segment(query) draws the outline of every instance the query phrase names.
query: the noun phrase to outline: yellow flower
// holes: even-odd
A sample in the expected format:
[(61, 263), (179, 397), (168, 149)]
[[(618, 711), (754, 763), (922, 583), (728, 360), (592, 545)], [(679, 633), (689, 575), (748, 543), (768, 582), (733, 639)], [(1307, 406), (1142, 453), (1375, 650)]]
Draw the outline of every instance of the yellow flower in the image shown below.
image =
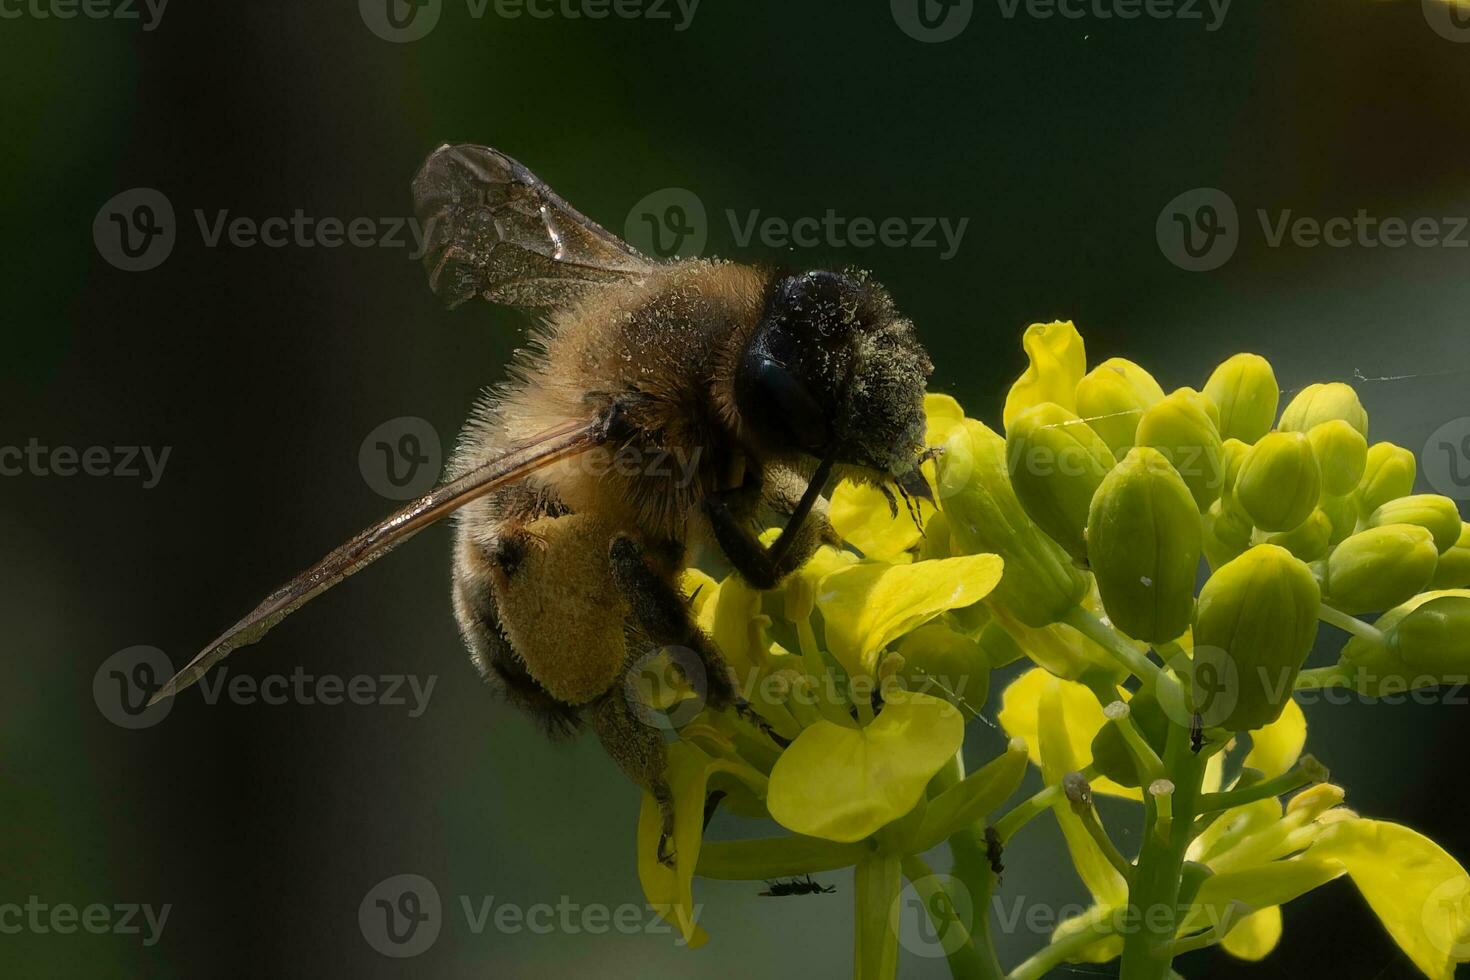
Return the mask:
[(1027, 329), (1023, 338), (1023, 346), (1030, 360), (1028, 368), (1011, 388), (1004, 407), (1003, 424), (1008, 428), (1016, 417), (1028, 408), (1046, 402), (1052, 402), (1071, 411), (1076, 411), (1076, 389), (1086, 370), (1086, 358), (1083, 340), (1071, 321), (1058, 321), (1044, 324), (1034, 324)]

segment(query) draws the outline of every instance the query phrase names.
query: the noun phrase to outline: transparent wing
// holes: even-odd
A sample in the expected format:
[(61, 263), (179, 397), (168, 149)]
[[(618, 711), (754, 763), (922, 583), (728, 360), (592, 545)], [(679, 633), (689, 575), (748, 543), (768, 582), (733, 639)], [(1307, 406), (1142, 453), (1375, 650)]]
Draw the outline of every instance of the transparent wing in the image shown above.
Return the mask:
[(194, 683), (233, 650), (256, 642), (288, 615), (430, 525), (497, 488), (519, 480), (553, 462), (587, 451), (605, 440), (606, 426), (604, 420), (568, 425), (543, 434), (521, 446), (436, 489), (391, 516), (356, 535), (261, 602), (259, 606), (205, 648), (192, 661), (154, 695), (150, 704), (175, 694)]
[(428, 158), (412, 183), (416, 214), (425, 237), (425, 266), (432, 290), (453, 308), (478, 295), (490, 301), (534, 309), (556, 306), (589, 286), (643, 276), (658, 266), (574, 208), (520, 163), (493, 148), (464, 144), (442, 146)]

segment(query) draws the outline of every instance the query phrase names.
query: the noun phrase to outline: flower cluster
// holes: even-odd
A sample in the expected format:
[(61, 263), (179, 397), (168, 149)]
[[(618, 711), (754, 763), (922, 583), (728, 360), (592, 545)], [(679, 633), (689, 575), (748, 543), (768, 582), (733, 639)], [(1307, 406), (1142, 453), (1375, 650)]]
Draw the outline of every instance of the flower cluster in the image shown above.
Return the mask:
[[(827, 545), (775, 591), (690, 571), (686, 585), (699, 621), (740, 676), (751, 705), (789, 745), (780, 750), (734, 714), (694, 708), (668, 752), (676, 815), (674, 867), (658, 862), (659, 807), (645, 798), (638, 844), (644, 891), (695, 946), (706, 938), (692, 917), (694, 877), (765, 879), (855, 867), (856, 974), (892, 977), (898, 954), (891, 912), (905, 877), (922, 891), (963, 885), (977, 913), (945, 947), (955, 976), (999, 977), (985, 913), (1003, 844), (1040, 814), (1054, 815), (1094, 908), (1058, 928), (1049, 945), (1007, 975), (1026, 980), (1063, 963), (1121, 959), (1124, 978), (1165, 978), (1175, 955), (1214, 944), (1243, 959), (1263, 958), (1281, 937), (1281, 904), (1347, 875), (1407, 955), (1429, 977), (1449, 977), (1470, 955), (1470, 877), (1451, 856), (1409, 828), (1357, 816), (1305, 747), (1306, 723), (1293, 691), (1341, 686), (1370, 694), (1449, 682), (1470, 673), (1470, 530), (1450, 499), (1413, 493), (1414, 455), (1389, 443), (1368, 444), (1368, 416), (1351, 386), (1334, 383), (1306, 387), (1277, 416), (1281, 394), (1270, 364), (1253, 354), (1223, 362), (1201, 388), (1166, 392), (1144, 368), (1117, 357), (1088, 370), (1082, 339), (1070, 322), (1033, 325), (1023, 338), (1030, 365), (1006, 398), (1003, 436), (936, 394), (927, 403), (931, 497), (902, 508), (881, 488), (846, 482), (835, 489), (826, 515), (844, 546)], [(1034, 664), (1005, 687), (997, 719), (1011, 738), (1006, 752), (968, 774), (961, 749), (966, 721), (986, 705), (991, 672), (1024, 660)], [(740, 814), (771, 819), (788, 833), (755, 840), (703, 842), (708, 799)], [(1092, 804), (1095, 793), (1136, 801), (1143, 830), (1137, 855), (1121, 854)], [(1351, 634), (1336, 665), (1306, 667), (1322, 622)], [(1003, 812), (1030, 764), (1039, 767), (1046, 788)], [(949, 875), (933, 876), (920, 855), (947, 841), (954, 864)]]

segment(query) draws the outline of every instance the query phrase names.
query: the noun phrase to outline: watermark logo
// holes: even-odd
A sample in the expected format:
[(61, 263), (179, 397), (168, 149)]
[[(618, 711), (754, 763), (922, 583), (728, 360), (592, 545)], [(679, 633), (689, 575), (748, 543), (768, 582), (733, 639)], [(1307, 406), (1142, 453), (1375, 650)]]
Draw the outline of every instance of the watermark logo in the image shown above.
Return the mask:
[(703, 661), (695, 651), (683, 646), (671, 645), (648, 650), (624, 674), (624, 697), (638, 719), (648, 726), (671, 732), (678, 730), (698, 716), (705, 706), (708, 696), (708, 678)]
[(152, 696), (174, 675), (174, 667), (165, 653), (155, 647), (139, 645), (122, 650), (106, 659), (95, 672), (93, 680), (93, 698), (101, 714), (118, 727), (131, 730), (145, 729), (160, 723), (171, 711), (173, 698), (166, 699), (151, 707), (147, 705)]
[(1433, 488), (1442, 494), (1456, 500), (1470, 500), (1470, 416), (1450, 420), (1436, 430), (1427, 440), (1422, 457), (1425, 477)]
[(140, 21), (144, 32), (151, 32), (159, 26), (169, 0), (0, 0), (0, 20), (16, 20), (24, 18), (39, 20), (71, 20), (80, 16), (92, 20)]
[(924, 43), (941, 43), (958, 37), (967, 27), (974, 13), (974, 0), (890, 0), (891, 14), (898, 27), (911, 38)]
[[(464, 0), (465, 15), (472, 20), (479, 21), (490, 15), (502, 20), (548, 20), (552, 19), (601, 21), (609, 18), (672, 22), (674, 32), (685, 32), (691, 25), (701, 0)], [(406, 43), (424, 39), (437, 25), (443, 11), (443, 0), (359, 0), (359, 10), (364, 24), (379, 38), (392, 43)]]
[(1058, 17), (1068, 20), (1090, 19), (1099, 21), (1148, 19), (1202, 22), (1207, 33), (1213, 33), (1222, 26), (1229, 10), (1231, 0), (998, 0), (1002, 15), (1007, 20), (1014, 19), (1018, 12), (1024, 12), (1029, 18), (1044, 20)]
[(154, 489), (159, 483), (172, 450), (168, 445), (156, 450), (149, 446), (92, 446), (81, 448), (70, 446), (47, 446), (34, 436), (23, 446), (0, 446), (0, 477), (32, 476), (37, 478), (84, 476), (141, 479), (143, 489)]
[(934, 874), (907, 883), (890, 907), (889, 924), (905, 951), (922, 958), (940, 958), (955, 952), (969, 940), (974, 921), (973, 900), (967, 887), (959, 879), (947, 874)]
[(1462, 875), (1449, 877), (1430, 892), (1421, 908), (1421, 921), (1430, 940), (1445, 956), (1455, 961), (1470, 959), (1470, 937), (1463, 933), (1463, 924), (1470, 920), (1470, 886)]
[(127, 903), (94, 903), (81, 907), (68, 903), (48, 903), (36, 895), (30, 895), (24, 905), (12, 902), (0, 904), (0, 935), (15, 935), (26, 933), (37, 935), (71, 935), (81, 932), (96, 935), (142, 936), (142, 945), (146, 948), (155, 946), (160, 940), (173, 906), (169, 903), (156, 907), (151, 904)]
[(1422, 12), (1427, 23), (1434, 32), (1443, 38), (1455, 43), (1470, 43), (1470, 3), (1465, 0), (1422, 0)]
[(708, 216), (702, 200), (690, 189), (670, 187), (655, 191), (641, 199), (630, 211), (624, 225), (624, 239), (646, 255), (661, 259), (694, 258), (702, 255), (707, 244), (709, 228)]
[(438, 432), (431, 423), (421, 417), (403, 416), (384, 422), (369, 433), (360, 445), (358, 457), (360, 471), (369, 487), (383, 497), (399, 501), (415, 499), (429, 492), (438, 482), (442, 468), (442, 446)]
[(359, 10), (364, 23), (379, 38), (392, 43), (405, 43), (420, 40), (429, 34), (437, 24), (442, 12), (442, 0), (359, 0)]
[[(768, 214), (760, 209), (726, 209), (722, 213), (736, 248), (746, 249), (755, 244), (773, 250), (874, 248), (935, 250), (941, 262), (951, 260), (958, 252), (971, 219), (930, 216), (890, 216), (878, 218), (844, 215), (831, 208), (822, 213), (792, 217)], [(630, 210), (624, 225), (625, 239), (644, 253), (664, 259), (699, 257), (708, 243), (710, 224), (705, 205), (695, 193), (683, 188), (663, 188), (644, 197)]]
[(365, 939), (372, 948), (383, 955), (394, 958), (411, 958), (426, 952), (438, 939), (443, 923), (443, 910), (439, 892), (432, 881), (418, 874), (400, 874), (388, 878), (375, 885), (362, 900), (358, 913), (359, 926)]
[(1229, 195), (1216, 188), (1202, 187), (1187, 191), (1175, 197), (1160, 212), (1156, 221), (1156, 238), (1161, 251), (1171, 263), (1187, 271), (1209, 271), (1221, 266), (1233, 256), (1240, 238), (1240, 227), (1236, 206)]
[(174, 210), (167, 196), (154, 188), (139, 187), (121, 192), (107, 201), (96, 214), (93, 227), (94, 240), (99, 253), (108, 263), (123, 271), (138, 272), (150, 270), (162, 264), (173, 251), (177, 235)]

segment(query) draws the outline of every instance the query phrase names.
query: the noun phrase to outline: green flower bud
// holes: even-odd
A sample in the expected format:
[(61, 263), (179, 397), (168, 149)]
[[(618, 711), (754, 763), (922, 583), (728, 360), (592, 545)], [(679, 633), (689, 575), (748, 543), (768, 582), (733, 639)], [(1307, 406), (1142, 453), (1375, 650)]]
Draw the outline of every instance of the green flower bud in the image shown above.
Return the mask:
[(1026, 625), (1038, 628), (1057, 622), (1079, 603), (1088, 591), (1087, 576), (1074, 565), (1064, 550), (1034, 524), (1017, 498), (1007, 473), (1005, 440), (977, 420), (967, 419), (949, 432), (936, 468), (940, 509), (948, 519), (952, 539), (965, 554), (995, 553), (1005, 561), (1004, 576), (990, 597)]
[(1088, 554), (1107, 616), (1125, 634), (1154, 644), (1174, 640), (1187, 630), (1193, 609), (1194, 588), (1202, 547), (1201, 524), (1196, 505), (1184, 481), (1161, 453), (1148, 447), (1135, 448), (1103, 482), (1092, 502), (1087, 529)]
[(1138, 426), (1137, 445), (1152, 447), (1162, 453), (1184, 480), (1196, 502), (1198, 512), (1204, 512), (1220, 496), (1224, 477), (1222, 443), (1216, 424), (1218, 411), (1211, 401), (1192, 389), (1184, 388), (1176, 391), (1145, 412)]
[(1202, 528), (1202, 541), (1204, 553), (1212, 570), (1218, 569), (1243, 554), (1251, 545), (1253, 526), (1232, 508), (1226, 508), (1224, 498), (1213, 504), (1203, 519)]
[[(1117, 725), (1110, 721), (1101, 728), (1091, 744), (1094, 767), (1104, 776), (1125, 787), (1138, 788), (1141, 784), (1132, 754)], [(1164, 753), (1169, 727), (1169, 718), (1152, 693), (1140, 692), (1126, 702), (1131, 720), (1148, 745), (1161, 757)]]
[(1324, 494), (1319, 502), (1319, 508), (1329, 519), (1332, 525), (1332, 532), (1329, 540), (1330, 546), (1335, 546), (1357, 531), (1358, 519), (1358, 508), (1356, 500), (1350, 496), (1335, 496)]
[(1470, 524), (1462, 524), (1462, 530), (1455, 546), (1440, 555), (1436, 572), (1431, 582), (1431, 588), (1438, 590), (1470, 587)]
[(1146, 410), (1163, 400), (1164, 392), (1153, 377), (1137, 364), (1122, 358), (1112, 358), (1099, 365), (1081, 379), (1076, 388), (1077, 411), (1109, 446), (1116, 456), (1124, 455), (1135, 443), (1135, 435), (1141, 417)]
[(940, 623), (929, 623), (907, 634), (897, 646), (895, 652), (901, 660), (898, 674), (903, 677), (905, 690), (922, 692), (948, 700), (958, 707), (969, 707), (975, 710), (984, 705), (988, 695), (990, 663), (980, 644)]
[(1337, 419), (1314, 426), (1307, 434), (1321, 469), (1324, 493), (1340, 496), (1351, 493), (1360, 483), (1365, 471), (1368, 448), (1366, 438), (1346, 421)]
[(1438, 556), (1432, 535), (1427, 529), (1413, 525), (1395, 524), (1370, 529), (1352, 535), (1337, 547), (1327, 562), (1324, 585), (1325, 602), (1345, 612), (1358, 613), (1390, 609), (1410, 598), (1426, 586), (1435, 572)]
[(999, 622), (990, 622), (980, 633), (978, 641), (986, 656), (989, 665), (994, 669), (998, 669), (1020, 660), (1026, 656), (1025, 652), (1007, 630)]
[(1025, 410), (1013, 420), (1007, 434), (1007, 459), (1012, 485), (1018, 498), (1037, 525), (1078, 560), (1086, 560), (1085, 530), (1090, 504), (1100, 482), (1117, 463), (1110, 449), (1086, 422), (1061, 406), (1047, 402)]
[(1223, 438), (1241, 440), (1246, 443), (1254, 443), (1271, 430), (1276, 417), (1280, 392), (1272, 367), (1266, 359), (1254, 354), (1241, 353), (1229, 358), (1215, 369), (1204, 387), (1204, 392), (1219, 409), (1219, 431)]
[(1309, 517), (1319, 502), (1321, 489), (1321, 473), (1309, 440), (1304, 434), (1293, 432), (1272, 432), (1254, 446), (1241, 465), (1234, 489), (1234, 499), (1255, 526), (1267, 531), (1279, 532), (1293, 530)]
[(1403, 497), (1384, 503), (1367, 518), (1368, 527), (1380, 527), (1392, 524), (1411, 524), (1426, 528), (1433, 535), (1436, 548), (1440, 552), (1446, 552), (1455, 546), (1461, 534), (1463, 526), (1456, 503), (1448, 497), (1429, 494), (1422, 494)]
[(1331, 538), (1333, 531), (1332, 521), (1324, 511), (1317, 509), (1295, 529), (1270, 536), (1267, 542), (1285, 548), (1302, 561), (1310, 563), (1326, 557), (1331, 546)]
[(1342, 664), (1362, 670), (1355, 686), (1364, 693), (1374, 696), (1443, 683), (1463, 683), (1470, 672), (1470, 590), (1455, 589), (1426, 592), (1391, 610), (1378, 619), (1375, 625), (1382, 635), (1381, 640), (1355, 635), (1343, 649)]
[(1221, 500), (1228, 500), (1234, 491), (1241, 467), (1252, 446), (1238, 439), (1232, 438), (1224, 441), (1221, 453), (1223, 478)]
[(1368, 431), (1368, 418), (1355, 390), (1349, 385), (1339, 382), (1313, 384), (1302, 390), (1288, 405), (1282, 415), (1279, 430), (1306, 433), (1316, 426), (1335, 419), (1343, 419), (1366, 438)]
[(1409, 450), (1386, 442), (1372, 445), (1368, 450), (1364, 476), (1356, 491), (1360, 514), (1365, 517), (1387, 502), (1412, 493), (1416, 475), (1416, 459)]
[(1276, 720), (1291, 696), (1296, 677), (1316, 638), (1321, 598), (1316, 579), (1305, 564), (1280, 547), (1265, 544), (1254, 547), (1216, 572), (1201, 590), (1194, 631), (1193, 686), (1195, 705), (1205, 725), (1236, 731), (1255, 730)]

